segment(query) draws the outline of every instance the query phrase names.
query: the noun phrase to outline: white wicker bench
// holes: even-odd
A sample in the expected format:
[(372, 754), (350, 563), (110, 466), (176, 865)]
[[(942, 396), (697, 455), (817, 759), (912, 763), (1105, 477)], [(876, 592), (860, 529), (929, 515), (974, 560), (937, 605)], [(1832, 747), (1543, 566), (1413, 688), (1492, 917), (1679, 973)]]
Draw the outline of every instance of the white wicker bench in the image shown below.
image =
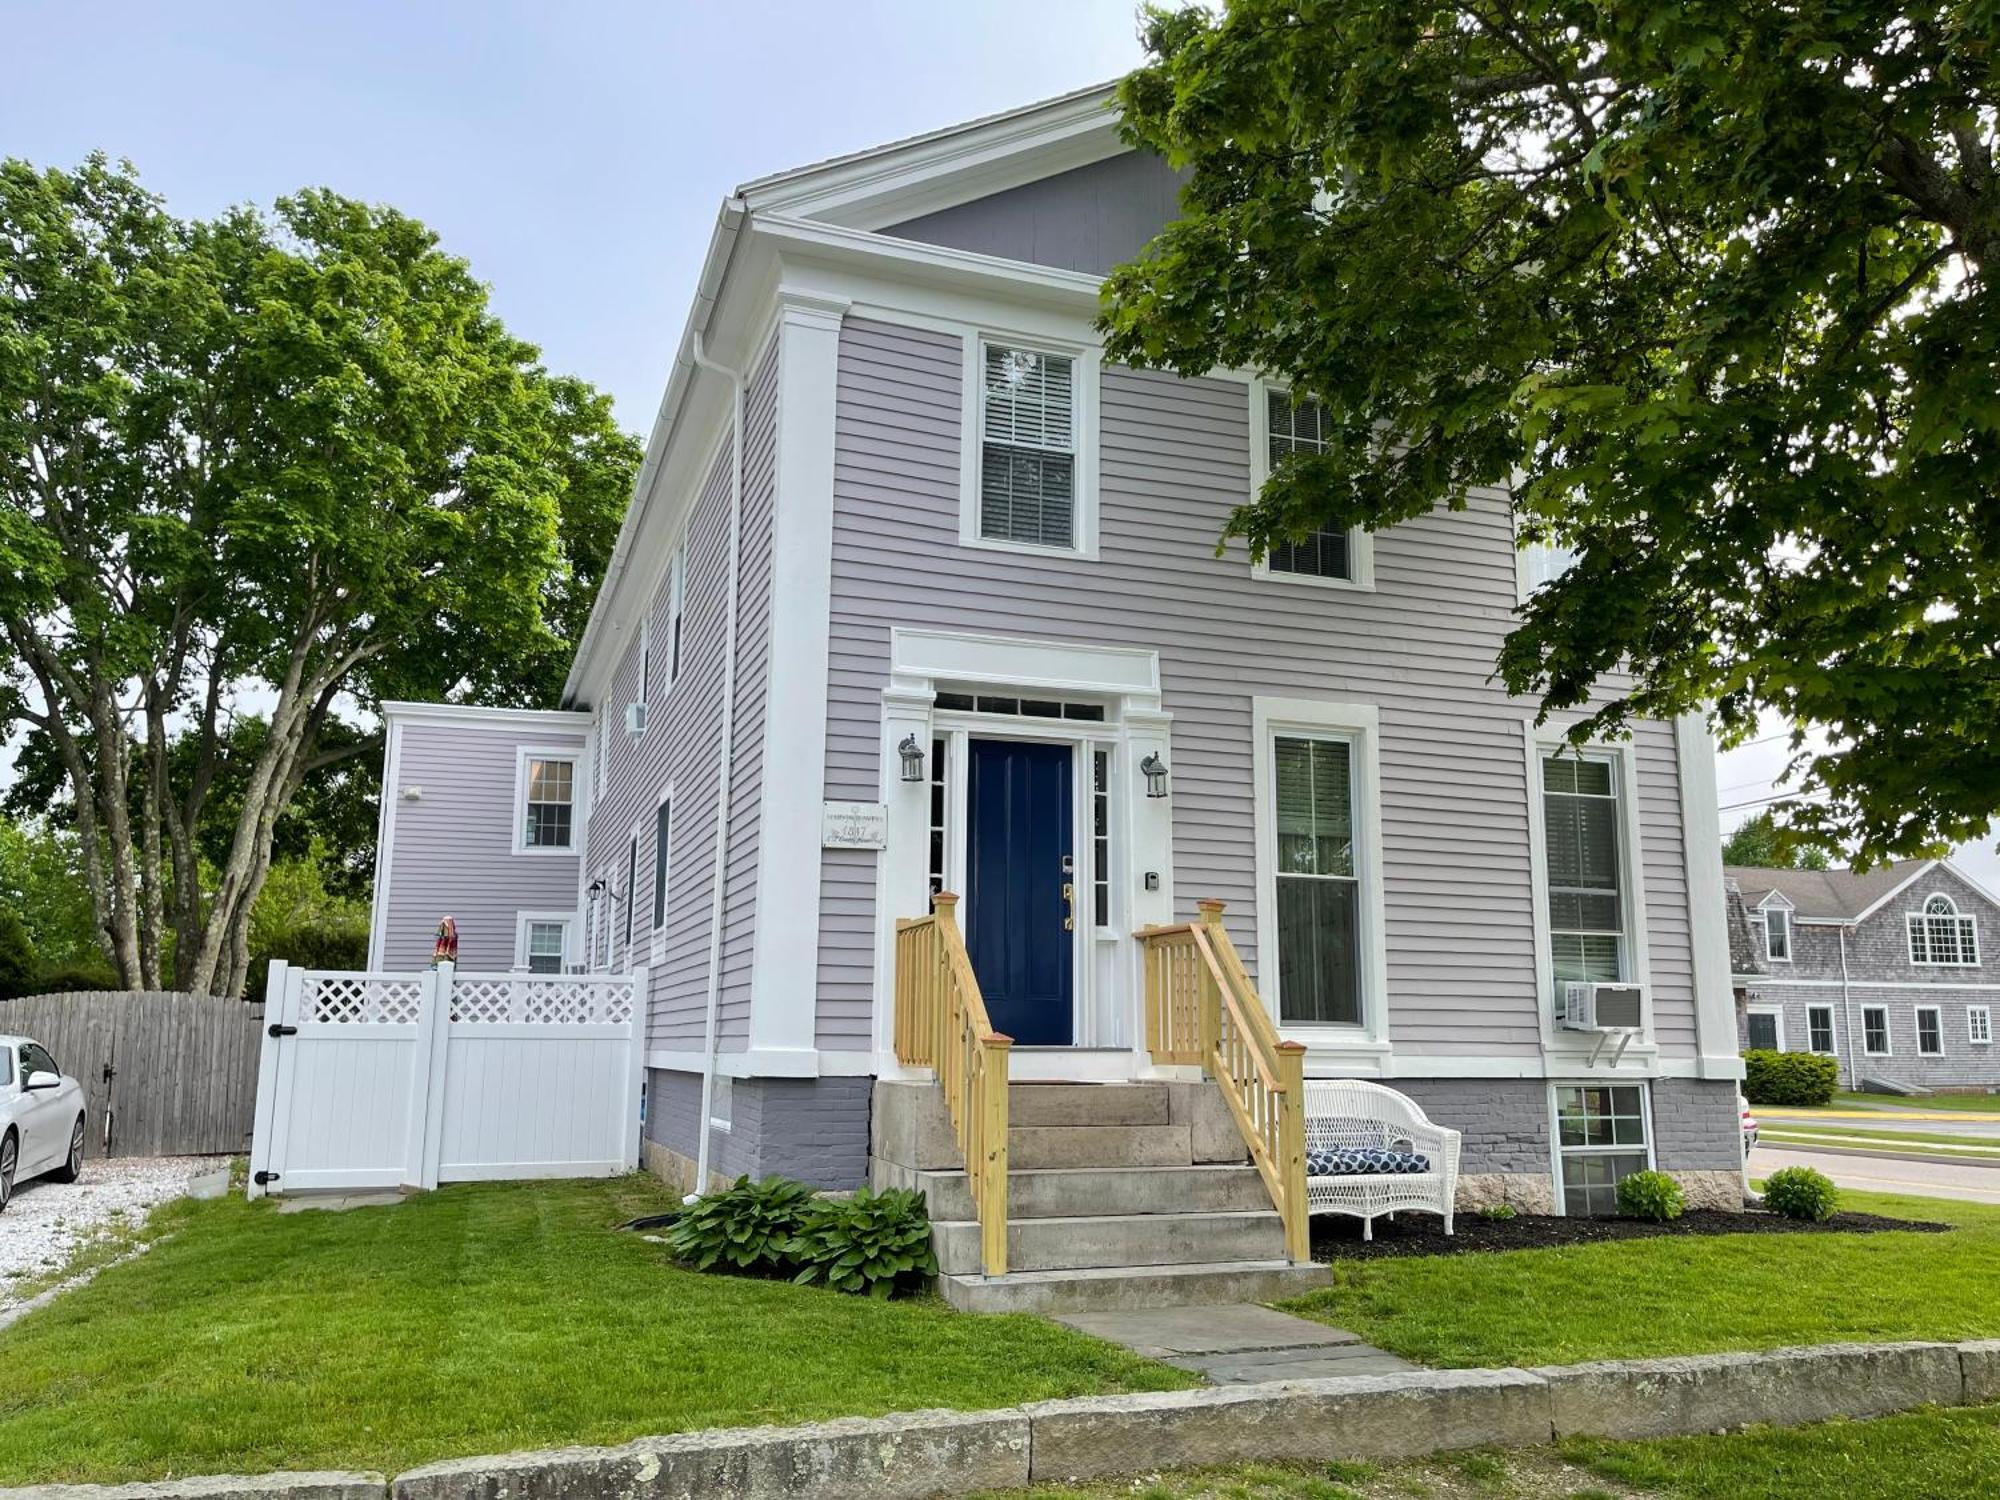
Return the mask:
[[(1305, 1083), (1305, 1130), (1308, 1213), (1343, 1213), (1364, 1219), (1364, 1239), (1372, 1239), (1373, 1218), (1405, 1209), (1420, 1209), (1442, 1214), (1446, 1235), (1452, 1234), (1461, 1141), (1460, 1132), (1432, 1124), (1413, 1100), (1385, 1086), (1358, 1080), (1318, 1080)], [(1327, 1166), (1351, 1169), (1325, 1172)]]

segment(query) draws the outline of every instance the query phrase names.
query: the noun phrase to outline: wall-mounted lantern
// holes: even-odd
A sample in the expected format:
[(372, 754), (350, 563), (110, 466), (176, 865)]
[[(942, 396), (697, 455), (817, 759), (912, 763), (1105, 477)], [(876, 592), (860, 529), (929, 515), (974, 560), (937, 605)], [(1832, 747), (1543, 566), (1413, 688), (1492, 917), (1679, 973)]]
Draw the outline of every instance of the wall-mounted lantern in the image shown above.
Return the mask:
[(906, 783), (922, 783), (925, 779), (925, 755), (913, 731), (899, 743), (898, 752), (901, 759), (901, 780)]
[(1156, 752), (1147, 755), (1141, 762), (1139, 768), (1146, 780), (1146, 796), (1150, 799), (1164, 799), (1168, 794), (1169, 768)]

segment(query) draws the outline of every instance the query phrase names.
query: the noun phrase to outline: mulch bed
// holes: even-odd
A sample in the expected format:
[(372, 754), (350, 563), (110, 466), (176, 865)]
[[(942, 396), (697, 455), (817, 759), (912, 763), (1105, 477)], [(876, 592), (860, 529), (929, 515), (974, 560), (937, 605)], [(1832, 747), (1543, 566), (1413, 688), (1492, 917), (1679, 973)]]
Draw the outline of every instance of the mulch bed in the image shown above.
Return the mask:
[(1453, 1237), (1445, 1237), (1439, 1216), (1406, 1210), (1393, 1221), (1377, 1217), (1372, 1241), (1363, 1241), (1361, 1219), (1325, 1214), (1312, 1219), (1311, 1257), (1319, 1262), (1548, 1248), (1650, 1238), (1711, 1235), (1915, 1232), (1944, 1234), (1954, 1226), (1929, 1221), (1909, 1221), (1859, 1212), (1839, 1212), (1823, 1223), (1806, 1223), (1755, 1210), (1738, 1213), (1696, 1209), (1665, 1223), (1634, 1219), (1522, 1215), (1506, 1220), (1486, 1219), (1473, 1212), (1456, 1216)]

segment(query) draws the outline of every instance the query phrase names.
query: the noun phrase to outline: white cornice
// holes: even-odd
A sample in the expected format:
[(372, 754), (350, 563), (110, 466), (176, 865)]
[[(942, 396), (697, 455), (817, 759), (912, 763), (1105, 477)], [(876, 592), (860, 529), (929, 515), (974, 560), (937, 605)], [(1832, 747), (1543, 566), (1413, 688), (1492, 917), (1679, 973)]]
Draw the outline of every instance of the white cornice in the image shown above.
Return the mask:
[(790, 215), (761, 213), (751, 222), (756, 235), (773, 243), (787, 257), (867, 267), (879, 274), (889, 272), (901, 279), (961, 290), (1004, 290), (1012, 296), (1072, 306), (1095, 314), (1104, 279), (1094, 274), (1051, 267), (964, 250), (921, 243)]
[(405, 724), (423, 723), (478, 730), (551, 730), (563, 732), (588, 732), (592, 717), (588, 712), (511, 708), (402, 701), (386, 701), (380, 705), (385, 722)]
[(737, 193), (758, 215), (774, 212), (867, 229), (878, 229), (1102, 160), (1128, 149), (1119, 138), (1111, 85), (1100, 85), (1052, 100), (767, 177), (742, 185)]

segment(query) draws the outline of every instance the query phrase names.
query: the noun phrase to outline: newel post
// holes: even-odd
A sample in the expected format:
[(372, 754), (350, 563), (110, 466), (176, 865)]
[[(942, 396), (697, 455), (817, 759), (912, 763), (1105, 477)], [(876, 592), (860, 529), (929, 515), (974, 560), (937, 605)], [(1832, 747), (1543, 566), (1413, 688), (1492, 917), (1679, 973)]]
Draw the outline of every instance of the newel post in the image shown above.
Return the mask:
[(952, 979), (950, 954), (958, 934), (956, 908), (960, 898), (955, 893), (940, 891), (932, 898), (936, 922), (929, 1007), (933, 1032), (933, 1065), (940, 1080), (945, 1078), (947, 1048), (957, 1044), (957, 1039), (950, 1035), (949, 1016)]
[(1296, 1264), (1309, 1263), (1309, 1210), (1306, 1181), (1304, 1064), (1307, 1048), (1297, 1041), (1282, 1041), (1277, 1046), (1277, 1074), (1284, 1102), (1280, 1120), (1281, 1169), (1284, 1185), (1283, 1215), (1288, 1257)]
[[(1198, 1051), (1202, 1066), (1206, 1068), (1219, 1046), (1222, 998), (1217, 978), (1219, 962), (1201, 962), (1197, 960), (1198, 992)], [(1200, 923), (1206, 936), (1222, 933), (1222, 917), (1226, 904), (1219, 899), (1207, 898), (1196, 902)], [(1211, 936), (1209, 950), (1212, 960), (1217, 952)]]

